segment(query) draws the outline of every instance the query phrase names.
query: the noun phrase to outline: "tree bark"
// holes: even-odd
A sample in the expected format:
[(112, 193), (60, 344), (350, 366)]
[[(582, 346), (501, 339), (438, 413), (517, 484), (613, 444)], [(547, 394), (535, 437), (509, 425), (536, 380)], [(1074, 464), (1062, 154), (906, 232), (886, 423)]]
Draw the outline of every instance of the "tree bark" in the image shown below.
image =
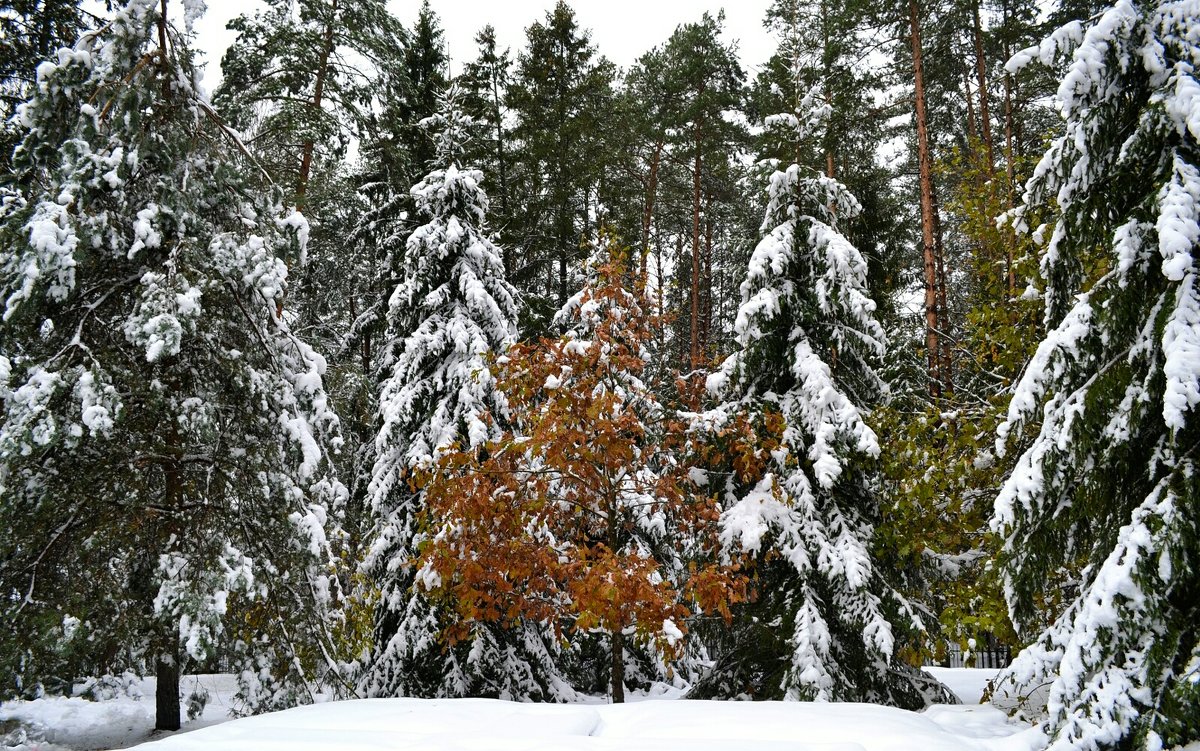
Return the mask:
[(701, 176), (702, 166), (701, 143), (701, 128), (698, 114), (693, 128), (695, 150), (693, 184), (693, 218), (692, 263), (690, 350), (690, 368), (694, 369), (698, 367), (700, 362), (699, 341), (700, 274), (701, 216)]
[(649, 253), (649, 242), (658, 183), (658, 174), (662, 151), (664, 147), (664, 140), (660, 137), (655, 144), (651, 159), (643, 214), (642, 235), (642, 245), (639, 274), (639, 284), (644, 289), (647, 273), (647, 257)]
[[(1015, 206), (1015, 172), (1013, 140), (1013, 88), (1011, 75), (1006, 68), (1004, 76), (1005, 153), (1008, 203), (1009, 207)], [(1015, 295), (1016, 286), (1015, 273), (1015, 243), (1010, 231), (1006, 240), (1006, 271), (1009, 295)], [(1009, 47), (1006, 41), (1004, 45), (1004, 54), (1008, 60)], [(1004, 7), (1006, 24), (1007, 22), (1008, 6), (1006, 2)]]
[[(163, 625), (158, 629), (159, 649), (155, 659), (156, 685), (156, 714), (155, 729), (172, 731), (180, 729), (179, 672), (178, 639), (176, 629)], [(184, 488), (180, 459), (184, 452), (177, 424), (173, 418), (168, 418), (166, 427), (165, 448), (166, 459), (163, 464), (164, 482), (164, 512), (166, 516), (161, 532), (163, 541), (175, 539), (179, 532), (179, 523), (176, 515), (183, 501)]]
[(702, 362), (707, 362), (710, 355), (711, 345), (711, 324), (713, 319), (712, 310), (713, 293), (712, 286), (712, 260), (714, 225), (712, 208), (713, 202), (713, 197), (710, 193), (706, 198), (706, 204), (704, 221), (705, 235), (702, 281), (703, 303), (701, 311), (701, 321), (700, 354)]
[(181, 726), (180, 715), (180, 685), (179, 662), (176, 655), (160, 655), (156, 660), (155, 666), (156, 680), (156, 693), (155, 697), (156, 717), (155, 730), (174, 731), (179, 730)]
[(925, 290), (926, 343), (931, 397), (938, 397), (942, 394), (941, 352), (939, 338), (941, 327), (939, 318), (936, 225), (936, 211), (928, 130), (922, 55), (920, 19), (917, 0), (909, 0), (910, 34), (914, 71), (915, 97), (915, 115), (917, 135), (923, 259)]
[(625, 702), (624, 689), (624, 679), (625, 675), (624, 662), (624, 636), (619, 631), (611, 634), (611, 695), (613, 704), (620, 704)]
[[(323, 100), (323, 91), (328, 73), (328, 62), (333, 49), (334, 35), (334, 26), (338, 9), (338, 0), (333, 0), (330, 14), (325, 27), (322, 51), (316, 72), (312, 108), (319, 118)], [(314, 149), (314, 142), (310, 137), (302, 145), (302, 159), (296, 187), (296, 211), (303, 212), (305, 203), (306, 194), (311, 172), (311, 167)]]
[(995, 168), (994, 145), (991, 127), (989, 101), (986, 72), (986, 62), (984, 52), (982, 26), (981, 22), (979, 0), (973, 0), (973, 25), (976, 61), (976, 69), (980, 103), (980, 115), (982, 127), (982, 134), (987, 160), (988, 176), (993, 177)]

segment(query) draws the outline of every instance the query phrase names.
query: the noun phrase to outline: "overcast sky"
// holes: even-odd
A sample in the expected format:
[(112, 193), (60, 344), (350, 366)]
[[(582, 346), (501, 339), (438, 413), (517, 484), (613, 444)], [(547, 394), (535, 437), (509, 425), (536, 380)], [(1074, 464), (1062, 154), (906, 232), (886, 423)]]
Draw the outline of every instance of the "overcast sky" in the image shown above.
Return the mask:
[[(678, 24), (698, 20), (705, 10), (715, 15), (723, 7), (726, 14), (725, 41), (737, 42), (743, 66), (750, 77), (770, 55), (776, 45), (761, 23), (770, 0), (569, 0), (583, 28), (591, 30), (593, 42), (600, 52), (621, 67), (627, 67), (644, 52), (665, 41)], [(458, 73), (462, 63), (475, 57), (474, 35), (488, 22), (495, 26), (500, 44), (512, 48), (514, 57), (525, 45), (525, 29), (535, 21), (544, 19), (546, 12), (554, 7), (556, 0), (431, 0), (431, 5), (440, 18), (452, 63), (452, 72)], [(224, 28), (228, 20), (243, 12), (251, 12), (260, 7), (254, 0), (207, 0), (208, 12), (196, 26), (197, 40), (209, 63), (206, 70), (205, 85), (211, 90), (219, 79), (219, 60), (233, 36)], [(390, 0), (389, 5), (405, 25), (411, 28), (422, 0)]]

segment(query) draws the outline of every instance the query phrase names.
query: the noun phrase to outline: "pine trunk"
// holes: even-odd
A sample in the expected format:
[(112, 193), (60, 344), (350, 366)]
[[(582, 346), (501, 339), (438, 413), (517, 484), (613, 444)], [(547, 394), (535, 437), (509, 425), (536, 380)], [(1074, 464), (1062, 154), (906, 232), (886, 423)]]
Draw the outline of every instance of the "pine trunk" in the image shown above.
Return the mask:
[(984, 52), (982, 27), (980, 13), (979, 1), (975, 0), (973, 4), (973, 18), (977, 81), (979, 89), (980, 113), (983, 140), (987, 159), (988, 176), (992, 176), (994, 172), (994, 143), (991, 129), (989, 99), (986, 74), (986, 62)]
[[(330, 14), (325, 27), (322, 50), (316, 73), (313, 97), (311, 105), (318, 118), (323, 102), (323, 93), (329, 65), (329, 58), (332, 53), (334, 44), (334, 26), (338, 9), (338, 0), (333, 0)], [(314, 146), (314, 140), (308, 139), (302, 145), (302, 159), (296, 185), (296, 210), (303, 213), (307, 188), (310, 177)]]
[[(1016, 202), (1015, 190), (1016, 186), (1013, 140), (1013, 98), (1011, 74), (1006, 70), (1004, 76), (1005, 151), (1008, 200), (1008, 207), (1014, 206)], [(1011, 232), (1005, 234), (1007, 238), (1006, 269), (1009, 295), (1014, 296), (1016, 291), (1015, 268), (1015, 253), (1014, 240)], [(1008, 55), (1008, 48), (1006, 43), (1003, 54)]]
[(941, 354), (939, 335), (941, 328), (939, 319), (936, 226), (934, 191), (932, 173), (932, 161), (929, 142), (922, 57), (920, 18), (917, 0), (909, 0), (910, 24), (910, 34), (914, 71), (915, 95), (915, 117), (917, 134), (923, 259), (925, 290), (926, 343), (930, 392), (933, 397), (939, 397), (942, 391)]
[(698, 368), (700, 362), (699, 339), (699, 322), (701, 267), (700, 251), (701, 241), (701, 175), (702, 167), (700, 123), (698, 117), (694, 125), (694, 136), (695, 152), (693, 184), (693, 218), (692, 263), (690, 349), (690, 369)]
[(705, 237), (702, 281), (703, 303), (701, 313), (701, 327), (700, 352), (702, 362), (707, 362), (711, 349), (712, 300), (713, 296), (712, 285), (712, 258), (714, 226), (712, 204), (714, 198), (710, 195), (706, 198), (705, 221)]
[(644, 289), (647, 272), (647, 259), (649, 252), (649, 243), (658, 183), (658, 174), (662, 151), (664, 147), (664, 142), (661, 138), (656, 141), (651, 159), (644, 206), (642, 230), (642, 242), (639, 275), (639, 285)]

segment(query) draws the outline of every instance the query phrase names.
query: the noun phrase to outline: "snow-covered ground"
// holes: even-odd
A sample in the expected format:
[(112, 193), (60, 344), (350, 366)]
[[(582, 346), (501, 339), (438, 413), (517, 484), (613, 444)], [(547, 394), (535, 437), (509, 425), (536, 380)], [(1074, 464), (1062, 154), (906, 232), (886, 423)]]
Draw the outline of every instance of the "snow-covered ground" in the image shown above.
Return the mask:
[[(11, 701), (0, 704), (0, 748), (4, 751), (91, 751), (129, 747), (151, 739), (154, 722), (154, 699), (156, 684), (152, 677), (136, 681), (127, 693), (100, 702), (78, 697), (47, 697), (32, 701)], [(232, 675), (184, 676), (180, 683), (184, 700), (199, 686), (206, 690), (210, 697), (202, 714), (194, 720), (183, 723), (184, 730), (193, 730), (229, 721), (236, 685)]]
[[(948, 668), (927, 666), (922, 669), (932, 675), (951, 690), (963, 704), (979, 704), (990, 682), (994, 680), (1000, 671), (996, 669), (978, 668)], [(999, 701), (997, 696), (992, 702), (1008, 710), (1003, 701)]]
[[(674, 701), (675, 691), (657, 691), (625, 705), (589, 704), (568, 705), (520, 704), (484, 699), (435, 700), (383, 699), (334, 702), (226, 722), (234, 686), (230, 676), (201, 676), (184, 679), (185, 697), (197, 680), (212, 696), (202, 716), (171, 736), (152, 738), (154, 681), (142, 681), (130, 695), (94, 703), (80, 698), (46, 698), (29, 702), (8, 702), (0, 707), (0, 723), (9, 734), (6, 751), (76, 751), (127, 747), (149, 740), (143, 751), (328, 751), (332, 749), (420, 749), (428, 751), (633, 751), (687, 746), (695, 751), (745, 749), (747, 740), (763, 751), (1032, 751), (1040, 746), (1037, 730), (1011, 724), (1004, 713), (990, 706), (935, 706), (920, 714), (868, 704), (823, 704)], [(977, 701), (995, 671), (935, 668), (931, 671), (967, 702)]]

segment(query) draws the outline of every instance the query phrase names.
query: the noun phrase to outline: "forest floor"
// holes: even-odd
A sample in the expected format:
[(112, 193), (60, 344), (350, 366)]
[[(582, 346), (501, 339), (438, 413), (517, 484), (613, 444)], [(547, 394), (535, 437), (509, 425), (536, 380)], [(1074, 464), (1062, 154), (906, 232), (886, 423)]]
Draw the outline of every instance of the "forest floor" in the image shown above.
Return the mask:
[(766, 751), (1031, 751), (1042, 745), (1038, 730), (1012, 723), (1000, 708), (977, 704), (995, 670), (929, 669), (964, 701), (963, 706), (937, 705), (919, 713), (866, 704), (828, 704), (665, 701), (679, 695), (669, 688), (634, 697), (630, 704), (531, 705), (481, 699), (440, 700), (384, 699), (325, 703), (228, 722), (235, 684), (229, 675), (188, 676), (182, 685), (185, 699), (198, 684), (207, 690), (210, 698), (201, 715), (174, 734), (152, 734), (154, 679), (137, 681), (126, 693), (102, 701), (57, 697), (0, 704), (0, 749), (7, 751), (88, 751), (123, 748), (150, 741), (143, 751), (327, 751), (331, 749), (421, 749), (431, 751), (633, 751), (687, 746), (692, 751), (741, 750), (747, 741)]

